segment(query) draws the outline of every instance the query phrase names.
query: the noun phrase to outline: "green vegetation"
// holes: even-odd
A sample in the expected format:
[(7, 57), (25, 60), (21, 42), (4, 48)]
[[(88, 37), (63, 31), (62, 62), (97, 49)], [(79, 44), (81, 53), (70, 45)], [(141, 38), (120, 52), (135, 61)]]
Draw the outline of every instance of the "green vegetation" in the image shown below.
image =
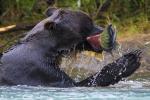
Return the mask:
[[(150, 0), (48, 0), (51, 1), (55, 1), (54, 5), (51, 4), (51, 6), (55, 6), (65, 8), (77, 10), (81, 10), (86, 12), (92, 17), (95, 22), (96, 23), (101, 26), (105, 26), (110, 23), (112, 23), (116, 26), (118, 31), (121, 36), (129, 35), (130, 36), (137, 33), (143, 33), (147, 34), (150, 33)], [(48, 6), (46, 2), (46, 0), (0, 0), (0, 26), (4, 26), (13, 24), (18, 23), (31, 23), (39, 21), (45, 18), (44, 12)], [(4, 44), (5, 44), (8, 39), (5, 37), (9, 37), (14, 38), (15, 35), (10, 34), (4, 35), (0, 35), (0, 46)], [(103, 8), (107, 10), (105, 11), (100, 11), (100, 9), (105, 1), (110, 1), (111, 5), (107, 7), (109, 9)]]

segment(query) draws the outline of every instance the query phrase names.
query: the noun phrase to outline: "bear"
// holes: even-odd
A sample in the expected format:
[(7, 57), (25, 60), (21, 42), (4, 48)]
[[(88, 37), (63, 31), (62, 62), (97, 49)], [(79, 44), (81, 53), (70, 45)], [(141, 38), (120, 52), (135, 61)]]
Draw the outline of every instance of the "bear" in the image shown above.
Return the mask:
[(74, 11), (65, 9), (53, 8), (49, 8), (46, 13), (47, 17), (40, 22), (32, 29), (28, 32), (24, 38), (20, 39), (20, 41), (2, 54), (0, 60), (0, 85), (11, 85), (9, 86), (16, 85), (42, 86), (57, 87), (72, 87), (76, 86), (77, 87), (82, 86), (86, 87), (95, 86), (108, 86), (116, 83), (124, 78), (129, 76), (137, 70), (140, 66), (141, 50), (135, 50), (128, 53), (119, 58), (115, 61), (105, 66), (104, 66), (102, 70), (94, 74), (79, 82), (77, 82), (72, 79), (62, 70), (59, 67), (62, 58), (65, 53), (70, 54), (73, 50), (77, 50), (81, 51), (88, 50), (95, 52), (103, 52), (101, 45), (97, 48), (93, 48), (89, 42), (87, 42), (87, 37), (88, 37), (100, 34), (104, 30), (101, 28), (96, 26), (88, 15), (81, 11)]

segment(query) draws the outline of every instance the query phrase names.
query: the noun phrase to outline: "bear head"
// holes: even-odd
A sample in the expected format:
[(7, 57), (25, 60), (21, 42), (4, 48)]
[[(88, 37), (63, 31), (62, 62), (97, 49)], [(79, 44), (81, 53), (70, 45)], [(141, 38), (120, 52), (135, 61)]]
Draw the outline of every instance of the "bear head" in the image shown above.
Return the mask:
[[(96, 42), (93, 42), (89, 43), (88, 38), (91, 37), (99, 35), (103, 30), (104, 29), (95, 25), (94, 24), (92, 20), (88, 15), (81, 11), (75, 11), (63, 9), (52, 8), (48, 8), (46, 12), (47, 18), (38, 23), (26, 36), (24, 40), (37, 41), (35, 42), (39, 44), (37, 45), (43, 45), (43, 47), (50, 48), (56, 51), (62, 52), (60, 51), (68, 50), (70, 51), (75, 49), (78, 50), (89, 50), (97, 52), (101, 51), (101, 48), (98, 39), (94, 40)], [(98, 45), (96, 46), (94, 48), (94, 45)]]

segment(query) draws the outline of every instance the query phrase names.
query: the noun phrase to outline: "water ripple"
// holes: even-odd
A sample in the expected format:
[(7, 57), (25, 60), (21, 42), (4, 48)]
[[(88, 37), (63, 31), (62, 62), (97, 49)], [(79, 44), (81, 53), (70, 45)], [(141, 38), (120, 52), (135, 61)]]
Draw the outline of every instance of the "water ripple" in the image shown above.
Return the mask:
[(59, 88), (47, 87), (43, 87), (21, 86), (11, 86), (13, 87), (1, 86), (0, 89), (0, 100), (149, 100), (150, 98), (150, 87), (144, 87), (150, 82), (130, 81), (120, 82), (119, 84), (108, 87), (103, 88), (99, 87), (88, 87), (90, 88), (85, 87), (81, 87), (65, 88)]

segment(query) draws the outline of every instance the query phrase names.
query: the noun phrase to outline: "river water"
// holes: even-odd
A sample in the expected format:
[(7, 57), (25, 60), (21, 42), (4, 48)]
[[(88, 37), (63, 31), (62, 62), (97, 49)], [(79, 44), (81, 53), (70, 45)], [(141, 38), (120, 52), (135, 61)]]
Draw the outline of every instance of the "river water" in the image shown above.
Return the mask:
[(115, 85), (107, 87), (81, 87), (63, 88), (46, 87), (42, 87), (22, 86), (14, 86), (10, 87), (2, 86), (0, 88), (0, 100), (150, 100), (150, 82), (149, 80), (145, 80), (143, 81), (123, 81)]

